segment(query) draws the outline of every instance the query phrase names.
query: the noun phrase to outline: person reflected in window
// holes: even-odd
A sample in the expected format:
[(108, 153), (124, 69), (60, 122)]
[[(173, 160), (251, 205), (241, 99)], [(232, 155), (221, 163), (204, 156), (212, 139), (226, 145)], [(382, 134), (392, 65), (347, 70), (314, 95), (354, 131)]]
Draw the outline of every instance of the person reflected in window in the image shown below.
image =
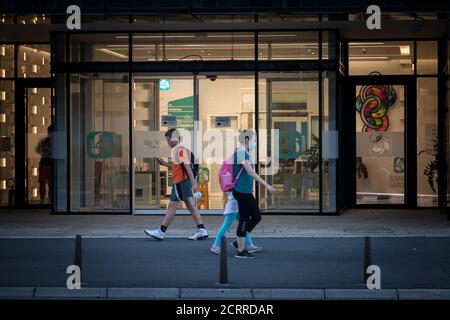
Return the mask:
[(41, 204), (45, 204), (46, 189), (46, 185), (48, 185), (48, 199), (51, 200), (53, 162), (52, 155), (52, 143), (51, 136), (53, 128), (51, 124), (47, 129), (48, 136), (43, 139), (38, 143), (37, 150), (41, 157), (39, 165), (39, 188), (40, 200)]

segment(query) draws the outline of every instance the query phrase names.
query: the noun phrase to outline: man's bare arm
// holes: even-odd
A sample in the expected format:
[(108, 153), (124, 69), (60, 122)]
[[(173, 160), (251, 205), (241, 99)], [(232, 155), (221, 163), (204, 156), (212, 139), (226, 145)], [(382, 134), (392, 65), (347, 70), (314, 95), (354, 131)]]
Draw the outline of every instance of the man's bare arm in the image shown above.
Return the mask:
[(194, 192), (198, 192), (198, 188), (197, 183), (195, 180), (190, 164), (183, 163), (185, 169), (187, 173), (191, 183), (191, 186), (194, 191)]

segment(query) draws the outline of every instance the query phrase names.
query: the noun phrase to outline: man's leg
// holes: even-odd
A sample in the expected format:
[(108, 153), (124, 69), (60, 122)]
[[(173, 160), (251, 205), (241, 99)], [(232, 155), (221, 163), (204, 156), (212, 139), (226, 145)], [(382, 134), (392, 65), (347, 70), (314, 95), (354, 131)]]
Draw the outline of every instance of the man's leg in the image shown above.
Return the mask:
[(208, 237), (208, 233), (203, 224), (202, 219), (195, 205), (194, 201), (192, 197), (188, 197), (184, 199), (186, 206), (190, 212), (195, 222), (197, 227), (197, 231), (193, 235), (188, 238), (191, 240), (195, 240), (204, 239)]
[(203, 224), (202, 219), (199, 213), (198, 214), (198, 210), (195, 205), (193, 198), (190, 197), (184, 200), (186, 206), (190, 212), (192, 217), (194, 220), (196, 224), (196, 226), (202, 225)]
[(166, 229), (169, 227), (173, 220), (174, 219), (179, 202), (171, 200), (168, 205), (167, 213), (166, 214), (162, 224), (165, 228)]
[(158, 240), (163, 240), (165, 231), (166, 231), (169, 226), (172, 222), (174, 218), (179, 201), (177, 201), (171, 200), (169, 203), (166, 215), (161, 226), (156, 229), (153, 230), (147, 229), (145, 231), (146, 234)]

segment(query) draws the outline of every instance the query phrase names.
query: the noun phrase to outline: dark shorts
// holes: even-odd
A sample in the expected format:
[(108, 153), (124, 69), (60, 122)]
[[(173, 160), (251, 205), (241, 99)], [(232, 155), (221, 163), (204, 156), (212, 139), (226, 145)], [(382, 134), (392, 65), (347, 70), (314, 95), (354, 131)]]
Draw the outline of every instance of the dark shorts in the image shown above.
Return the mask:
[(189, 179), (186, 179), (180, 183), (176, 184), (173, 184), (172, 191), (170, 196), (170, 200), (173, 201), (185, 201), (189, 198), (192, 198), (193, 196), (191, 185)]

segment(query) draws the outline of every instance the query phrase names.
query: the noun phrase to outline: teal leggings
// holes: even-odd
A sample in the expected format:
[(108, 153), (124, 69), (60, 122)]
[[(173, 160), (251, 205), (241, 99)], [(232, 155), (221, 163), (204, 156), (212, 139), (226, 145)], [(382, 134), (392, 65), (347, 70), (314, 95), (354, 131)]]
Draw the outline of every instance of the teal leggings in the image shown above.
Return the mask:
[[(231, 226), (233, 222), (233, 220), (235, 220), (239, 221), (239, 216), (238, 212), (234, 213), (230, 213), (225, 215), (224, 217), (224, 221), (222, 225), (217, 234), (214, 244), (216, 246), (220, 246), (221, 238), (223, 236), (224, 236)], [(251, 245), (252, 243), (251, 237), (250, 237), (249, 233), (247, 233), (245, 239), (245, 244), (247, 245)]]

